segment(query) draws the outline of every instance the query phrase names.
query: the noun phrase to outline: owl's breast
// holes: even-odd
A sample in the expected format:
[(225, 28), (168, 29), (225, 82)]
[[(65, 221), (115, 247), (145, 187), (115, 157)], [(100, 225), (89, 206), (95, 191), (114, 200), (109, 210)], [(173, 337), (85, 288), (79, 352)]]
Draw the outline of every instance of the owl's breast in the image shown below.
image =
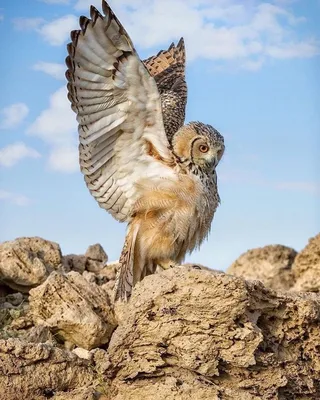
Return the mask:
[(180, 196), (184, 197), (185, 201), (185, 205), (188, 211), (184, 214), (183, 221), (181, 219), (182, 213), (177, 213), (176, 218), (180, 219), (179, 227), (183, 224), (184, 229), (180, 229), (179, 234), (180, 240), (178, 241), (179, 245), (179, 252), (178, 261), (182, 260), (187, 252), (192, 252), (195, 248), (200, 246), (204, 239), (206, 239), (208, 235), (214, 215), (219, 203), (219, 197), (216, 182), (211, 179), (207, 182), (203, 182), (198, 176), (192, 176), (192, 185), (190, 185), (193, 189), (188, 192), (189, 198), (182, 190)]

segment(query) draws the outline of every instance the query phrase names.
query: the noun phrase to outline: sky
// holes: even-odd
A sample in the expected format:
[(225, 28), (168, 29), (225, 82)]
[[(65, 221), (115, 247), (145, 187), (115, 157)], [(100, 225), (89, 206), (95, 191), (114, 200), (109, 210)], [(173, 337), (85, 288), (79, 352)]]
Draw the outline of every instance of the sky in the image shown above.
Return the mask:
[[(226, 151), (217, 171), (221, 204), (216, 212), (209, 237), (199, 250), (186, 257), (186, 261), (224, 270), (241, 254), (249, 249), (272, 244), (283, 244), (299, 250), (320, 230), (320, 0), (245, 0), (241, 2), (232, 0), (114, 0), (109, 2), (130, 35), (142, 59), (168, 47), (172, 41), (178, 41), (181, 36), (185, 38), (187, 54), (188, 103), (186, 121), (197, 120), (213, 125), (225, 138)], [(23, 236), (39, 236), (59, 243), (64, 253), (82, 254), (90, 244), (101, 243), (112, 261), (118, 259), (124, 240), (126, 226), (116, 221), (96, 203), (86, 187), (79, 169), (77, 147), (77, 122), (66, 97), (65, 60), (70, 31), (78, 28), (78, 19), (82, 14), (88, 16), (91, 3), (101, 10), (101, 0), (0, 0), (0, 242)]]

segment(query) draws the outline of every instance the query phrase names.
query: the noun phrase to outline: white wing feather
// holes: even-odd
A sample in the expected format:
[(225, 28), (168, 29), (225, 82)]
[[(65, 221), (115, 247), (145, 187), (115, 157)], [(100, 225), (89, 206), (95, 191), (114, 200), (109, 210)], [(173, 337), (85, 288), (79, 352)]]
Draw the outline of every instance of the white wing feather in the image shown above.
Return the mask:
[[(148, 178), (155, 181), (162, 177), (176, 175), (168, 165), (173, 161), (163, 124), (160, 98), (155, 79), (150, 76), (138, 56), (129, 37), (107, 4), (103, 1), (104, 18), (94, 7), (91, 7), (91, 20), (84, 17), (80, 18), (81, 31), (72, 31), (71, 37), (72, 41), (68, 46), (69, 56), (66, 61), (68, 68), (66, 75), (69, 82), (68, 87), (72, 109), (76, 112), (79, 125), (79, 140), (80, 166), (89, 190), (101, 206), (107, 210), (117, 219), (121, 221), (129, 220), (132, 207), (139, 195), (137, 184), (141, 178)], [(151, 143), (162, 162), (149, 155), (147, 142)]]

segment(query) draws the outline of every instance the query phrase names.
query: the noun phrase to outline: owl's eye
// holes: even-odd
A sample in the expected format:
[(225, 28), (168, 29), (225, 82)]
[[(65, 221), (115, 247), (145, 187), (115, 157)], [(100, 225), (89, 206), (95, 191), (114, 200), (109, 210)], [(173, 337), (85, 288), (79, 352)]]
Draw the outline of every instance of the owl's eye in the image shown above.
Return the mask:
[(207, 145), (203, 144), (199, 146), (199, 148), (200, 152), (205, 153), (207, 153), (209, 149), (209, 147)]

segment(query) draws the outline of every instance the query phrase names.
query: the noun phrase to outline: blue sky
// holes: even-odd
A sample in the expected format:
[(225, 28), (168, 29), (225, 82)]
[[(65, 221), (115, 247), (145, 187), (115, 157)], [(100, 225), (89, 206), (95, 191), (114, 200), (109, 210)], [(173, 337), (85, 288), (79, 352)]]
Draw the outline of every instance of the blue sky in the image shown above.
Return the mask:
[[(221, 203), (213, 222), (210, 237), (200, 250), (187, 257), (186, 261), (197, 262), (219, 269), (225, 269), (242, 253), (251, 248), (278, 243), (302, 249), (309, 238), (320, 231), (320, 29), (320, 0), (239, 1), (229, 0), (115, 0), (110, 3), (131, 36), (142, 58), (149, 56), (184, 35), (187, 48), (187, 77), (189, 88), (187, 120), (199, 120), (213, 125), (225, 136), (226, 152), (217, 170)], [(90, 0), (16, 0), (11, 2), (0, 0), (0, 83), (1, 87), (0, 108), (0, 242), (22, 236), (40, 236), (59, 243), (64, 253), (83, 253), (88, 245), (98, 242), (103, 245), (111, 260), (119, 258), (125, 234), (125, 225), (117, 222), (97, 205), (86, 188), (77, 163), (77, 125), (66, 98), (64, 74), (64, 62), (69, 31), (77, 28), (78, 16), (89, 15), (89, 5), (93, 3), (100, 9), (100, 1)]]

